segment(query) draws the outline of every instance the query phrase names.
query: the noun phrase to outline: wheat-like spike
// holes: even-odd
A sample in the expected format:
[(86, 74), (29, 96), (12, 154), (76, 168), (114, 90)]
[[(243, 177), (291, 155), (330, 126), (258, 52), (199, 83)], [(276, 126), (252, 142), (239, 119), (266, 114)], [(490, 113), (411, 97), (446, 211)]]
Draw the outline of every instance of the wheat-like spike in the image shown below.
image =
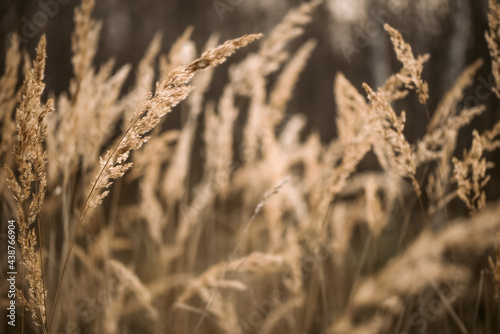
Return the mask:
[(309, 40), (301, 46), (301, 48), (297, 51), (281, 73), (269, 97), (270, 113), (270, 122), (274, 127), (282, 120), (286, 106), (292, 96), (294, 87), (310, 56), (317, 44), (314, 40)]
[[(259, 155), (261, 146), (267, 147), (265, 154), (269, 156), (275, 146), (272, 142), (273, 138), (272, 131), (268, 129), (266, 120), (270, 118), (269, 114), (274, 112), (269, 107), (267, 103), (266, 77), (279, 69), (282, 64), (289, 59), (290, 55), (285, 49), (289, 42), (303, 33), (303, 26), (310, 22), (312, 11), (323, 1), (313, 0), (289, 11), (280, 24), (272, 30), (268, 37), (261, 45), (258, 54), (253, 55), (237, 66), (231, 69), (231, 80), (237, 93), (247, 95), (252, 99), (244, 132), (244, 143), (243, 158), (245, 162), (255, 161)], [(264, 136), (270, 137), (271, 143), (263, 145)], [(306, 56), (304, 51), (297, 55)], [(296, 66), (301, 62), (297, 60)], [(277, 119), (279, 120), (279, 112)]]
[(131, 66), (126, 64), (113, 75), (111, 75), (114, 64), (113, 60), (101, 67), (96, 75), (92, 75), (87, 82), (87, 84), (81, 86), (80, 92), (84, 95), (94, 96), (90, 101), (80, 102), (76, 107), (80, 113), (78, 125), (79, 130), (77, 151), (83, 160), (83, 171), (87, 173), (94, 172), (99, 160), (99, 155), (102, 149), (113, 134), (114, 125), (118, 123), (123, 110), (116, 107), (116, 102), (119, 97), (122, 87), (129, 74)]
[(231, 166), (233, 162), (233, 132), (234, 124), (238, 115), (238, 110), (235, 106), (235, 95), (234, 91), (230, 85), (227, 85), (224, 90), (223, 94), (218, 102), (219, 124), (217, 135), (217, 152), (215, 164), (215, 177), (217, 178), (219, 190), (222, 196), (227, 195), (227, 189), (230, 180)]
[(461, 74), (439, 103), (433, 116), (428, 126), (428, 132), (431, 132), (442, 125), (448, 118), (456, 113), (456, 105), (464, 96), (464, 90), (472, 84), (475, 75), (483, 63), (482, 59), (478, 59), (472, 64), (467, 67)]
[[(57, 112), (48, 117), (50, 124), (54, 126), (54, 132), (50, 135), (47, 145), (49, 154), (57, 159), (49, 160), (49, 180), (55, 180), (60, 172), (63, 176), (62, 190), (67, 191), (69, 182), (76, 171), (81, 156), (83, 156), (87, 169), (89, 164), (95, 165), (98, 158), (94, 152), (99, 140), (89, 143), (87, 130), (95, 130), (100, 126), (98, 112), (102, 115), (107, 114), (106, 110), (100, 110), (100, 100), (110, 102), (115, 96), (110, 86), (106, 86), (106, 91), (99, 86), (111, 74), (112, 60), (102, 67), (100, 73), (96, 75), (92, 65), (98, 46), (101, 24), (92, 19), (91, 15), (95, 5), (95, 0), (82, 0), (81, 5), (75, 8), (74, 15), (75, 27), (71, 35), (72, 64), (74, 76), (69, 85), (69, 98), (64, 93), (59, 97), (57, 105)], [(97, 132), (103, 141), (107, 138), (109, 131), (105, 129)], [(119, 93), (121, 83), (117, 82), (114, 88)], [(120, 71), (116, 78), (128, 75)], [(88, 144), (95, 147), (88, 150)], [(126, 65), (122, 70), (128, 72)], [(69, 213), (66, 218), (69, 222)], [(79, 148), (85, 148), (81, 152)], [(92, 95), (92, 99), (87, 97)]]
[(18, 77), (19, 67), (21, 60), (21, 54), (19, 51), (19, 40), (16, 34), (12, 39), (12, 44), (7, 51), (5, 63), (4, 73), (0, 80), (0, 120), (2, 123), (2, 131), (0, 139), (0, 156), (11, 150), (16, 126), (12, 116), (16, 101), (16, 86), (18, 82)]
[[(209, 87), (214, 73), (213, 67), (193, 78), (193, 86), (197, 88), (190, 96), (188, 100), (186, 101), (189, 107), (189, 112), (186, 123), (180, 133), (179, 139), (173, 156), (162, 184), (161, 191), (167, 202), (171, 205), (179, 201), (185, 193), (185, 181), (188, 175), (192, 149), (197, 127), (198, 119), (203, 107), (203, 98), (206, 92)], [(217, 46), (218, 36), (212, 36), (208, 41), (205, 49), (209, 50)]]
[(289, 11), (283, 19), (281, 23), (276, 26), (269, 34), (267, 38), (262, 43), (259, 52), (259, 54), (264, 60), (262, 71), (263, 75), (265, 76), (278, 70), (280, 65), (289, 58), (289, 54), (285, 49), (290, 42), (292, 40), (303, 34), (303, 27), (312, 20), (311, 15), (316, 7), (318, 7), (324, 0), (313, 0), (302, 4), (300, 6)]
[(461, 128), (469, 124), (473, 118), (487, 110), (485, 106), (481, 105), (471, 108), (463, 109), (459, 115), (451, 115), (440, 125), (429, 132), (418, 142), (416, 154), (417, 164), (420, 164), (434, 160), (444, 158), (447, 152), (454, 150), (458, 133)]
[[(215, 176), (211, 174), (213, 174), (216, 167), (218, 156), (220, 156), (218, 139), (219, 135), (221, 119), (215, 110), (215, 104), (213, 101), (209, 101), (206, 106), (204, 113), (205, 113), (204, 126), (203, 138), (205, 145), (205, 159), (206, 159), (204, 171), (205, 177), (208, 178)], [(229, 91), (227, 86), (223, 93), (227, 94)]]
[(336, 123), (339, 139), (343, 144), (347, 144), (351, 142), (364, 131), (370, 116), (370, 108), (364, 97), (362, 96), (343, 74), (339, 72), (336, 76), (334, 86), (334, 92), (337, 109)]
[(500, 135), (500, 121), (498, 121), (491, 130), (487, 130), (482, 133), (480, 137), (481, 143), (481, 145), (484, 151), (488, 151), (490, 152), (500, 148)]
[[(485, 206), (485, 194), (483, 188), (490, 178), (485, 172), (490, 168), (494, 165), (483, 157), (483, 152), (492, 151), (500, 147), (499, 142), (494, 139), (498, 133), (500, 127), (498, 122), (492, 130), (486, 130), (480, 136), (474, 129), (472, 147), (470, 151), (465, 150), (463, 160), (452, 157), (459, 129), (471, 122), (472, 118), (486, 110), (485, 106), (478, 106), (470, 109), (464, 109), (460, 115), (450, 118), (441, 126), (425, 136), (418, 144), (417, 156), (420, 163), (439, 159), (435, 174), (430, 174), (427, 191), (431, 199), (430, 212), (434, 212), (447, 204), (458, 196), (467, 206), (471, 214), (475, 214)], [(457, 183), (458, 189), (454, 192), (446, 194), (446, 185), (450, 183)], [(450, 170), (449, 161), (451, 157), (453, 164), (453, 176), (449, 178)]]
[[(484, 149), (481, 144), (481, 138), (478, 132), (474, 129), (473, 134), (473, 141), (470, 151), (464, 150), (463, 160), (459, 160), (455, 157), (452, 159), (454, 167), (453, 172), (454, 179), (458, 186), (457, 193), (458, 196), (467, 206), (472, 216), (481, 210), (486, 206), (486, 195), (483, 189), (491, 177), (487, 174), (487, 170), (493, 167), (492, 163), (487, 161), (483, 154)], [(471, 177), (468, 176), (472, 173)]]
[[(335, 80), (334, 91), (337, 108), (337, 113), (336, 122), (340, 143), (347, 146), (351, 145), (352, 142), (358, 142), (362, 137), (364, 142), (370, 143), (383, 169), (388, 170), (390, 167), (389, 157), (384, 153), (388, 148), (385, 142), (379, 140), (380, 136), (374, 129), (380, 128), (380, 122), (375, 111), (374, 113), (372, 108), (365, 99), (351, 83), (342, 73), (338, 73)], [(395, 94), (388, 88), (384, 86), (380, 89), (385, 92), (387, 99), (392, 99), (388, 95)]]
[(301, 46), (286, 65), (277, 80), (277, 81), (270, 94), (266, 116), (269, 120), (263, 123), (265, 136), (262, 151), (265, 159), (276, 158), (279, 151), (278, 143), (275, 133), (275, 127), (282, 122), (287, 104), (292, 96), (293, 90), (297, 82), (299, 77), (316, 45), (315, 40), (309, 40)]
[[(12, 38), (12, 43), (6, 54), (5, 62), (4, 73), (0, 79), (0, 122), (2, 126), (0, 137), (0, 157), (6, 166), (12, 166), (13, 160), (11, 153), (15, 141), (16, 123), (12, 115), (17, 101), (16, 95), (20, 61), (21, 63), (21, 53), (19, 50), (19, 40), (18, 36), (14, 34)], [(0, 189), (6, 188), (6, 169), (0, 168)]]
[(75, 23), (75, 28), (71, 38), (72, 38), (72, 50), (73, 54), (72, 63), (74, 68), (74, 72), (77, 85), (80, 85), (91, 66), (96, 52), (101, 28), (102, 24), (92, 20), (91, 15), (95, 5), (95, 0), (83, 0), (81, 6), (76, 8), (74, 17)]
[[(372, 139), (373, 136), (368, 124), (372, 122), (373, 116), (370, 115), (370, 107), (365, 100), (346, 78), (343, 74), (338, 73), (335, 79), (334, 90), (337, 106), (337, 126), (339, 130), (339, 140), (332, 143), (329, 152), (325, 153), (324, 179), (317, 183), (313, 189), (311, 200), (311, 204), (317, 205), (317, 211), (320, 215), (324, 216), (327, 211), (328, 207), (345, 186), (347, 180), (356, 170), (357, 166), (361, 160), (371, 148), (376, 141)], [(332, 164), (335, 166), (332, 171)]]
[[(38, 218), (45, 195), (47, 184), (45, 167), (46, 161), (46, 152), (41, 148), (46, 137), (46, 127), (44, 119), (48, 112), (53, 111), (53, 100), (48, 100), (45, 106), (41, 106), (41, 98), (45, 85), (43, 81), (46, 61), (46, 39), (44, 34), (38, 44), (36, 58), (33, 63), (33, 68), (27, 74), (20, 91), (20, 102), (16, 112), (16, 118), (18, 137), (14, 153), (19, 175), (17, 179), (11, 169), (7, 166), (7, 171), (9, 187), (14, 191), (14, 195), (17, 202), (17, 222), (19, 227), (18, 240), (29, 287), (28, 294), (23, 300), (31, 312), (34, 323), (41, 328), (44, 333), (48, 333), (46, 319), (46, 294), (43, 276), (43, 268), (41, 254), (41, 249), (37, 252), (36, 245), (40, 239), (36, 234), (33, 225)], [(31, 198), (27, 212), (25, 203)], [(38, 187), (33, 191), (33, 182)]]
[(500, 98), (500, 49), (499, 45), (500, 41), (500, 6), (496, 0), (490, 0), (489, 3), (488, 21), (489, 25), (489, 31), (485, 32), (485, 37), (488, 44), (489, 49), (492, 60), (492, 69), (493, 75), (495, 79), (496, 87), (492, 87), (493, 90), (498, 98)]
[(404, 125), (405, 127), (406, 116), (404, 110), (398, 118), (383, 91), (374, 92), (367, 84), (363, 84), (369, 99), (380, 118), (382, 126), (381, 134), (385, 141), (391, 148), (388, 152), (391, 162), (395, 163), (395, 170), (398, 175), (402, 177), (409, 177), (412, 181), (416, 193), (420, 196), (420, 187), (415, 178), (417, 163), (416, 156), (406, 139), (403, 133)]
[[(138, 65), (136, 73), (136, 81), (134, 87), (120, 102), (119, 108), (121, 108), (125, 111), (124, 122), (129, 122), (131, 117), (131, 113), (133, 113), (137, 105), (141, 100), (152, 89), (155, 76), (155, 62), (160, 51), (161, 47), (162, 35), (158, 32), (153, 38), (148, 47), (143, 57)], [(122, 127), (127, 128), (131, 124), (125, 123)]]
[[(449, 201), (456, 196), (452, 194), (447, 194), (447, 187), (449, 183), (449, 176), (451, 169), (450, 162), (455, 150), (457, 136), (458, 132), (454, 130), (446, 131), (446, 127), (442, 127), (443, 131), (438, 131), (438, 138), (431, 138), (430, 144), (425, 142), (429, 137), (427, 134), (424, 138), (418, 145), (417, 155), (420, 163), (433, 160), (438, 158), (438, 164), (428, 177), (428, 181), (426, 191), (430, 201), (428, 213), (432, 214), (443, 207), (448, 204)], [(436, 145), (436, 151), (431, 150)]]
[(416, 90), (418, 94), (420, 103), (425, 105), (425, 104), (429, 97), (428, 92), (428, 86), (427, 82), (423, 81), (421, 77), (423, 69), (423, 65), (429, 58), (428, 54), (415, 58), (413, 54), (411, 46), (404, 41), (400, 33), (389, 25), (385, 24), (384, 26), (385, 30), (389, 33), (398, 59), (404, 65), (404, 71), (403, 71), (395, 76), (402, 81), (407, 88)]
[(131, 124), (115, 148), (107, 153), (101, 160), (101, 172), (97, 175), (94, 186), (94, 190), (89, 197), (89, 208), (97, 206), (108, 194), (107, 190), (115, 179), (122, 177), (127, 170), (131, 167), (131, 163), (127, 163), (131, 151), (141, 148), (150, 138), (146, 135), (160, 123), (161, 119), (175, 106), (189, 95), (192, 89), (187, 84), (196, 72), (221, 64), (233, 53), (238, 49), (261, 37), (261, 35), (248, 35), (227, 42), (217, 48), (206, 51), (201, 57), (186, 67), (179, 67), (170, 74), (165, 81), (157, 84), (155, 94), (147, 97), (139, 106), (134, 113)]
[(259, 151), (263, 125), (265, 119), (263, 115), (267, 114), (268, 110), (266, 103), (266, 92), (265, 79), (257, 66), (249, 75), (251, 79), (251, 97), (247, 120), (244, 130), (244, 145), (243, 158), (245, 162), (252, 162), (257, 159)]

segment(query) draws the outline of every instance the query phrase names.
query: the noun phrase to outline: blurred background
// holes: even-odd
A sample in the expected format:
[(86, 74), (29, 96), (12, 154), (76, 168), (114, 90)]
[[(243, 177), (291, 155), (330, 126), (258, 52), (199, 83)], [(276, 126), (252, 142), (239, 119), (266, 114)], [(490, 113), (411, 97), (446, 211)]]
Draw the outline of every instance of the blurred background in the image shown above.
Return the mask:
[[(291, 114), (299, 112), (307, 114), (309, 131), (317, 130), (325, 142), (336, 136), (335, 121), (335, 104), (332, 85), (335, 74), (340, 70), (364, 94), (361, 85), (363, 81), (374, 87), (383, 83), (386, 78), (400, 68), (387, 35), (383, 29), (383, 23), (387, 22), (399, 30), (416, 54), (430, 53), (431, 58), (424, 68), (423, 78), (430, 84), (430, 98), (428, 104), (431, 114), (439, 101), (464, 68), (478, 58), (483, 58), (485, 63), (479, 73), (481, 87), (472, 86), (467, 93), (471, 96), (464, 101), (469, 106), (480, 103), (488, 104), (488, 111), (461, 131), (469, 135), (473, 127), (482, 130), (490, 127), (500, 116), (496, 98), (477, 98), (476, 89), (488, 88), (491, 63), (483, 32), (487, 29), (487, 0), (325, 0), (317, 11), (302, 40), (295, 41), (298, 46), (309, 38), (317, 39), (318, 44), (300, 80), (288, 109)], [(100, 0), (96, 5), (94, 17), (103, 22), (100, 45), (96, 59), (97, 66), (112, 57), (116, 58), (116, 69), (127, 63), (136, 66), (156, 32), (163, 34), (162, 53), (167, 52), (172, 44), (189, 25), (194, 26), (193, 38), (199, 53), (210, 34), (218, 32), (223, 40), (237, 37), (247, 33), (268, 32), (281, 20), (288, 10), (302, 3), (296, 0), (216, 0), (206, 1), (184, 0)], [(4, 62), (5, 52), (12, 32), (20, 33), (25, 49), (32, 54), (42, 33), (46, 33), (48, 38), (47, 91), (57, 94), (67, 89), (72, 73), (70, 58), (70, 38), (73, 27), (73, 11), (79, 0), (1, 0), (0, 5), (0, 64)], [(399, 104), (398, 109), (407, 111), (408, 121), (405, 132), (411, 142), (425, 133), (427, 115), (414, 95)], [(226, 69), (217, 71), (207, 99), (217, 99), (220, 95), (225, 81)], [(492, 200), (500, 197), (493, 190), (500, 185), (498, 167), (492, 172), (493, 178), (487, 187), (488, 198)], [(248, 49), (235, 55), (222, 67), (227, 68), (232, 62), (237, 62), (257, 46), (253, 45)], [(470, 146), (471, 139), (471, 135), (459, 137), (458, 151)], [(170, 116), (170, 126), (180, 126), (180, 119), (177, 112)], [(499, 152), (489, 160), (500, 162)], [(133, 74), (126, 83), (130, 86), (134, 79)]]
[[(470, 148), (473, 128), (481, 132), (492, 127), (500, 118), (500, 106), (492, 91), (491, 60), (484, 36), (488, 27), (487, 14), (488, 0), (325, 0), (314, 13), (312, 22), (306, 25), (306, 33), (292, 43), (291, 48), (295, 50), (308, 39), (315, 39), (318, 43), (301, 76), (287, 110), (289, 114), (303, 113), (308, 118), (304, 137), (315, 130), (326, 143), (337, 136), (335, 120), (336, 114), (333, 84), (336, 73), (343, 72), (364, 97), (363, 81), (372, 87), (381, 86), (387, 78), (401, 68), (383, 24), (387, 23), (399, 30), (416, 55), (429, 53), (431, 58), (424, 68), (423, 77), (429, 84), (430, 97), (427, 106), (431, 115), (441, 99), (464, 69), (480, 57), (485, 61), (471, 87), (465, 91), (464, 108), (484, 103), (488, 110), (461, 130), (455, 156), (460, 158), (464, 148)], [(115, 69), (131, 63), (133, 68), (122, 92), (127, 92), (134, 83), (134, 71), (156, 33), (163, 34), (161, 54), (168, 53), (172, 44), (190, 26), (194, 27), (192, 38), (197, 54), (201, 54), (204, 44), (213, 33), (219, 33), (221, 42), (250, 33), (269, 33), (282, 19), (290, 9), (298, 6), (302, 2), (297, 0), (214, 0), (204, 1), (181, 0), (98, 0), (93, 17), (103, 23), (95, 64), (97, 68), (111, 58), (116, 60)], [(0, 0), (0, 76), (4, 70), (5, 54), (14, 32), (20, 36), (23, 48), (32, 56), (41, 35), (47, 34), (48, 52), (46, 74), (46, 96), (60, 94), (68, 90), (70, 80), (73, 76), (71, 61), (71, 34), (74, 29), (73, 13), (80, 0)], [(407, 110), (405, 134), (412, 144), (425, 134), (428, 115), (415, 94), (411, 93), (408, 98), (397, 102), (395, 110)], [(257, 42), (231, 56), (229, 61), (216, 70), (205, 101), (218, 101), (227, 80), (229, 66), (240, 61), (259, 47)], [(485, 155), (488, 160), (495, 162), (496, 167), (490, 171), (491, 179), (484, 189), (490, 202), (500, 199), (500, 150)], [(185, 120), (182, 103), (176, 112), (170, 113), (164, 126), (179, 129)], [(359, 166), (361, 170), (371, 169), (374, 163), (367, 157)], [(193, 156), (202, 151), (200, 133), (195, 144)], [(216, 231), (211, 231), (208, 224), (206, 238), (215, 240)], [(463, 203), (458, 203), (457, 210), (466, 215)], [(272, 74), (268, 85), (274, 84), (277, 74)], [(394, 239), (389, 239), (385, 245), (394, 243)], [(200, 163), (199, 171), (192, 171), (199, 174), (203, 171)], [(476, 265), (483, 265), (474, 259)], [(207, 243), (207, 248), (214, 246)]]

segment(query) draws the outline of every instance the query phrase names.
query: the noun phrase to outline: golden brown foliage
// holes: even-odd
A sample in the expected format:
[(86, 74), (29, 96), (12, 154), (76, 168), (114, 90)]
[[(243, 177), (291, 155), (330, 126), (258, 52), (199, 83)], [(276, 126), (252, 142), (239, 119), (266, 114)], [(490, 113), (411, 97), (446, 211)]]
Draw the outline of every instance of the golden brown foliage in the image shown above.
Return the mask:
[[(494, 321), (473, 316), (485, 309), (486, 317), (494, 318), (491, 282), (500, 280), (499, 260), (486, 255), (497, 242), (500, 227), (498, 203), (489, 203), (488, 182), (492, 177), (491, 153), (500, 147), (500, 123), (468, 134), (473, 144), (460, 155), (456, 155), (458, 134), (488, 107), (459, 108), (483, 63), (480, 59), (466, 67), (437, 105), (422, 136), (411, 142), (406, 135), (410, 123), (411, 103), (401, 111), (399, 102), (414, 91), (427, 112), (430, 93), (423, 70), (429, 55), (416, 55), (397, 29), (384, 25), (402, 68), (378, 87), (355, 87), (342, 72), (334, 80), (337, 138), (326, 143), (314, 129), (309, 129), (305, 114), (290, 115), (287, 111), (298, 81), (317, 45), (315, 39), (300, 39), (321, 1), (306, 2), (291, 10), (254, 50), (238, 63), (231, 63), (219, 97), (211, 91), (216, 66), (226, 61), (235, 51), (263, 37), (254, 33), (218, 45), (216, 33), (207, 40), (203, 54), (195, 60), (196, 45), (191, 39), (193, 28), (189, 26), (165, 54), (159, 33), (153, 37), (137, 68), (133, 85), (124, 86), (133, 66), (116, 67), (112, 59), (95, 68), (101, 23), (91, 19), (95, 0), (84, 0), (75, 11), (75, 27), (71, 42), (74, 74), (67, 91), (43, 103), (46, 40), (41, 38), (32, 68), (27, 64), (24, 83), (17, 89), (17, 78), (22, 59), (16, 38), (7, 53), (5, 74), (0, 80), (1, 133), (0, 152), (11, 193), (2, 194), (8, 214), (16, 215), (19, 227), (18, 242), (28, 288), (18, 285), (19, 298), (31, 312), (34, 325), (47, 333), (57, 333), (72, 323), (82, 332), (109, 333), (136, 332), (179, 333), (367, 333), (410, 332), (412, 315), (430, 300), (442, 300), (444, 310), (429, 328), (456, 328), (464, 333), (479, 324), (485, 333), (495, 331)], [(493, 73), (498, 84), (499, 6), (491, 0), (487, 38), (493, 60)], [(455, 305), (444, 301), (440, 286), (459, 279), (461, 289)], [(180, 111), (181, 128), (172, 128), (167, 115)]]
[(46, 192), (47, 182), (45, 167), (47, 157), (42, 145), (46, 137), (47, 128), (43, 118), (53, 109), (53, 101), (49, 100), (45, 105), (41, 105), (41, 98), (45, 85), (43, 81), (44, 77), (46, 52), (46, 40), (44, 35), (38, 45), (36, 58), (33, 63), (33, 67), (27, 74), (20, 91), (20, 101), (16, 111), (17, 139), (15, 150), (15, 157), (18, 170), (18, 176), (7, 166), (7, 179), (9, 186), (13, 191), (17, 204), (18, 241), (20, 246), (25, 276), (29, 286), (27, 297), (22, 290), (18, 290), (20, 298), (27, 309), (31, 311), (33, 322), (47, 333), (46, 297), (45, 284), (43, 278), (43, 269), (41, 253), (35, 247), (40, 241), (41, 228), (39, 223), (37, 233), (34, 225), (39, 217)]

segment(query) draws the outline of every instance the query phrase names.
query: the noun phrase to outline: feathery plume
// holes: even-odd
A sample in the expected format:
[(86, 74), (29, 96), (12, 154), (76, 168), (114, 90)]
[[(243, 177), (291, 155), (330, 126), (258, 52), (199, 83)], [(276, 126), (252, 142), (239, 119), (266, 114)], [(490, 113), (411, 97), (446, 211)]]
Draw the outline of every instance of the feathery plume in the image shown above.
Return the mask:
[[(33, 63), (33, 68), (27, 74), (20, 91), (20, 102), (16, 112), (16, 118), (18, 138), (14, 153), (19, 176), (17, 178), (12, 170), (6, 166), (9, 186), (13, 191), (17, 204), (17, 221), (19, 229), (18, 239), (29, 288), (26, 297), (23, 291), (19, 291), (22, 301), (31, 312), (34, 323), (41, 328), (43, 332), (47, 334), (46, 311), (46, 297), (41, 250), (37, 251), (36, 246), (40, 239), (40, 223), (38, 223), (38, 238), (35, 232), (34, 222), (38, 219), (45, 195), (47, 186), (47, 180), (45, 168), (46, 162), (46, 153), (42, 146), (45, 139), (47, 130), (44, 121), (46, 115), (53, 110), (53, 100), (48, 100), (45, 106), (41, 105), (41, 97), (45, 87), (44, 78), (46, 51), (46, 39), (44, 34), (38, 44), (36, 58)], [(32, 198), (26, 211), (25, 203)], [(32, 188), (34, 183), (37, 188)]]
[(421, 77), (423, 69), (423, 64), (429, 59), (429, 55), (419, 55), (415, 60), (411, 46), (404, 41), (400, 33), (389, 25), (385, 24), (384, 26), (385, 30), (389, 33), (398, 59), (403, 65), (403, 70), (398, 74), (396, 74), (396, 78), (400, 80), (408, 89), (415, 89), (418, 94), (420, 103), (425, 105), (425, 104), (429, 97), (428, 92), (428, 86), (427, 82), (423, 81)]
[(12, 44), (7, 51), (5, 63), (4, 73), (0, 80), (0, 109), (1, 107), (0, 121), (2, 124), (2, 130), (0, 138), (0, 156), (2, 156), (11, 149), (15, 131), (16, 131), (16, 125), (12, 118), (12, 112), (14, 109), (16, 102), (16, 86), (18, 82), (18, 77), (19, 67), (21, 60), (21, 54), (19, 51), (19, 40), (16, 34), (12, 39)]
[(75, 23), (75, 28), (72, 37), (72, 48), (73, 56), (72, 61), (76, 83), (79, 86), (83, 80), (86, 74), (90, 72), (89, 70), (92, 64), (96, 51), (102, 24), (92, 20), (91, 13), (95, 5), (95, 0), (83, 0), (81, 6), (76, 8), (74, 17)]
[(454, 84), (440, 101), (432, 118), (429, 123), (428, 128), (428, 132), (431, 132), (445, 123), (449, 117), (456, 114), (456, 106), (459, 101), (463, 99), (464, 95), (464, 90), (469, 87), (473, 82), (474, 77), (479, 69), (483, 64), (482, 59), (478, 59), (472, 64), (467, 67), (457, 79)]
[(485, 157), (483, 157), (483, 148), (481, 144), (481, 137), (475, 129), (473, 132), (473, 141), (470, 151), (464, 150), (463, 160), (461, 161), (454, 157), (452, 160), (454, 166), (453, 175), (458, 187), (457, 192), (458, 197), (466, 204), (471, 214), (475, 214), (486, 206), (486, 195), (483, 189), (490, 178), (486, 173), (488, 169), (493, 167), (492, 163), (487, 161)]
[(402, 177), (409, 177), (412, 181), (416, 193), (420, 196), (420, 187), (415, 177), (417, 165), (415, 155), (409, 144), (404, 136), (403, 131), (406, 120), (406, 115), (403, 110), (400, 117), (398, 117), (386, 97), (383, 91), (374, 92), (367, 84), (363, 84), (370, 100), (381, 121), (382, 128), (379, 130), (386, 143), (392, 148), (387, 152), (390, 156), (390, 161), (395, 164), (395, 172)]
[(285, 67), (279, 77), (269, 97), (270, 113), (271, 118), (269, 123), (275, 126), (282, 120), (285, 110), (287, 102), (291, 99), (294, 87), (310, 56), (316, 46), (316, 42), (312, 40), (309, 40), (297, 51), (293, 57)]
[(191, 86), (187, 85), (195, 73), (210, 67), (219, 65), (238, 49), (245, 46), (262, 36), (258, 35), (246, 35), (240, 38), (226, 42), (217, 48), (206, 51), (201, 57), (186, 67), (180, 67), (170, 73), (165, 81), (157, 84), (154, 95), (150, 94), (137, 108), (132, 118), (131, 125), (124, 134), (115, 148), (107, 152), (100, 162), (101, 169), (95, 180), (88, 204), (89, 208), (97, 206), (107, 195), (109, 191), (105, 189), (110, 187), (114, 179), (120, 178), (131, 167), (131, 163), (127, 163), (131, 151), (139, 149), (149, 140), (148, 133), (159, 124), (162, 118), (171, 111), (173, 107), (186, 98), (192, 90)]
[(324, 0), (314, 0), (300, 5), (300, 6), (289, 11), (283, 19), (281, 23), (276, 26), (262, 43), (259, 52), (259, 54), (264, 60), (262, 72), (265, 77), (279, 69), (279, 66), (289, 58), (289, 54), (285, 49), (289, 42), (294, 39), (303, 34), (303, 27), (312, 20), (311, 15), (316, 7), (318, 7)]
[[(193, 80), (193, 86), (197, 88), (186, 101), (189, 107), (189, 111), (186, 122), (180, 133), (178, 142), (175, 149), (174, 155), (169, 166), (163, 182), (161, 190), (167, 202), (171, 204), (178, 202), (185, 193), (184, 191), (186, 188), (185, 181), (188, 175), (192, 149), (198, 122), (198, 118), (203, 108), (203, 98), (206, 92), (209, 87), (214, 73), (213, 68), (210, 68), (196, 76)], [(208, 50), (214, 48), (218, 40), (218, 36), (212, 36), (208, 41), (205, 49)]]

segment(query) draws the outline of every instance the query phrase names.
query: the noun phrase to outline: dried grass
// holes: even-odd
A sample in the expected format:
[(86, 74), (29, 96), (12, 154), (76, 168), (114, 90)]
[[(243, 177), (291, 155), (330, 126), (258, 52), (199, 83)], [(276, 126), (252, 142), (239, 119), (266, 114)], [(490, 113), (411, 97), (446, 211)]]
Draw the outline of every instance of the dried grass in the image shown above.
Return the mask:
[(47, 156), (42, 146), (46, 137), (47, 129), (44, 119), (47, 114), (53, 110), (53, 101), (49, 100), (44, 106), (41, 102), (41, 98), (45, 85), (43, 81), (45, 69), (46, 47), (46, 40), (44, 35), (38, 45), (36, 58), (33, 62), (33, 67), (27, 74), (20, 91), (20, 101), (16, 111), (17, 139), (14, 153), (16, 161), (18, 176), (7, 166), (7, 181), (15, 196), (18, 230), (17, 240), (20, 246), (25, 278), (29, 286), (27, 296), (22, 290), (18, 290), (18, 294), (23, 304), (31, 313), (34, 323), (47, 333), (46, 293), (43, 275), (43, 262), (41, 249), (35, 246), (41, 242), (41, 229), (39, 220), (37, 229), (35, 226), (44, 201), (47, 185), (47, 178), (45, 167)]
[[(128, 64), (116, 70), (113, 59), (96, 68), (94, 64), (102, 24), (92, 19), (94, 0), (85, 0), (75, 11), (75, 29), (72, 35), (72, 61), (74, 73), (67, 92), (43, 102), (46, 38), (41, 38), (32, 67), (23, 59), (16, 38), (7, 53), (4, 76), (0, 79), (1, 134), (0, 156), (7, 167), (0, 176), (7, 181), (11, 190), (2, 192), (8, 214), (17, 217), (19, 248), (27, 287), (18, 284), (19, 297), (32, 316), (27, 328), (52, 334), (64, 330), (65, 324), (74, 322), (81, 332), (236, 333), (367, 333), (410, 332), (412, 316), (432, 298), (441, 300), (446, 311), (435, 317), (427, 332), (469, 332), (473, 326), (482, 326), (476, 332), (495, 333), (497, 305), (490, 287), (496, 282), (496, 298), (500, 290), (500, 252), (492, 253), (492, 246), (498, 245), (499, 205), (490, 201), (488, 183), (492, 178), (491, 153), (500, 148), (500, 121), (489, 128), (470, 132), (471, 146), (456, 156), (458, 137), (476, 116), (489, 111), (487, 106), (459, 108), (484, 61), (478, 60), (467, 67), (444, 95), (428, 121), (427, 131), (413, 143), (404, 135), (411, 125), (399, 103), (413, 90), (426, 111), (430, 93), (422, 74), (429, 55), (415, 55), (396, 28), (385, 26), (402, 68), (377, 89), (363, 84), (366, 97), (340, 72), (334, 81), (337, 138), (327, 143), (307, 127), (306, 116), (286, 114), (298, 81), (317, 45), (311, 38), (297, 43), (322, 1), (307, 2), (290, 11), (251, 54), (238, 63), (231, 63), (220, 97), (214, 98), (210, 92), (215, 69), (236, 51), (263, 36), (254, 33), (218, 45), (218, 35), (211, 35), (199, 59), (189, 26), (165, 55), (159, 35), (154, 36), (136, 70), (136, 80), (128, 90), (123, 89), (132, 67)], [(490, 30), (486, 35), (493, 62), (493, 73), (498, 87), (499, 77), (498, 33), (499, 5), (490, 0)], [(454, 304), (444, 302), (440, 285), (457, 278), (468, 283)], [(161, 123), (184, 99), (182, 128), (165, 130)], [(25, 71), (23, 84), (18, 88), (17, 78), (22, 63)], [(82, 305), (94, 311), (92, 321)], [(470, 218), (447, 219), (468, 213)], [(373, 160), (375, 168), (361, 163)]]

